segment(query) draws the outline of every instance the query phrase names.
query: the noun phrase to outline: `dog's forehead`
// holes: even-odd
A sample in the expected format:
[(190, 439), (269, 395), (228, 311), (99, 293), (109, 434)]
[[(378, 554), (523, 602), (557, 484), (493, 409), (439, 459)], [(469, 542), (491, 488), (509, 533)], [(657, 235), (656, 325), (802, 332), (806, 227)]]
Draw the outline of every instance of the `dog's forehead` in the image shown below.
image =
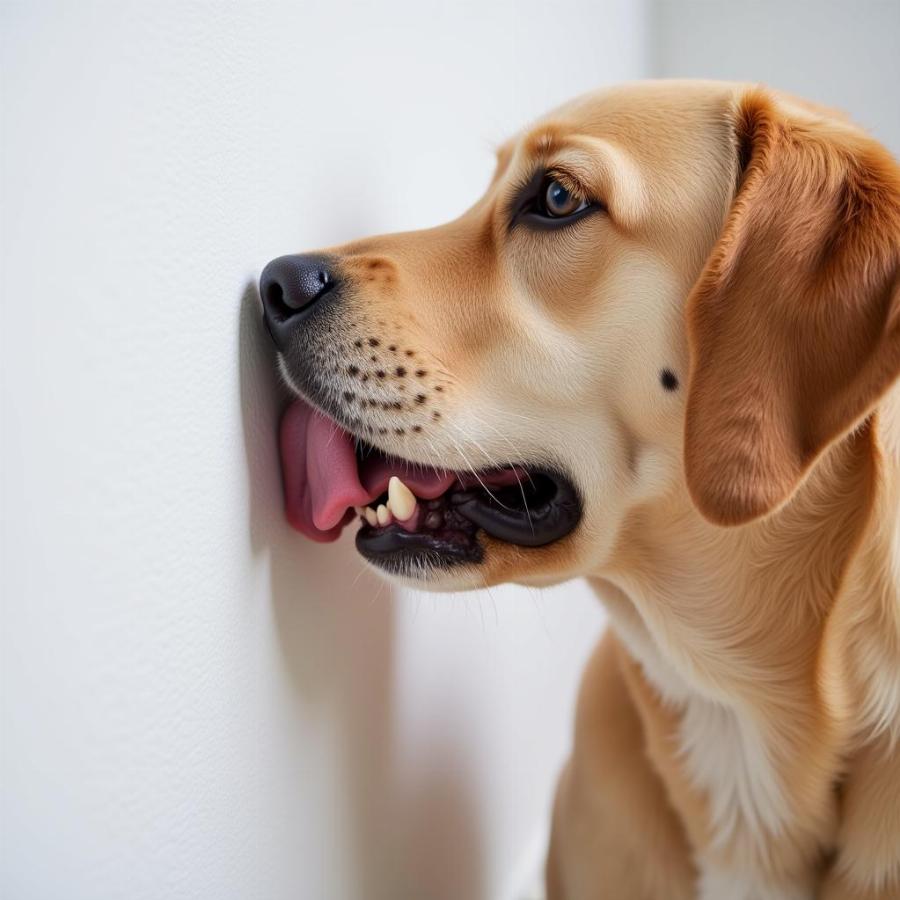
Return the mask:
[[(745, 86), (733, 83), (706, 81), (646, 81), (600, 90), (575, 99), (549, 112), (500, 147), (490, 195), (520, 181), (538, 166), (547, 165), (570, 169), (573, 159), (579, 172), (596, 171), (601, 180), (605, 173), (621, 198), (630, 193), (640, 199), (640, 226), (659, 252), (684, 269), (698, 266), (722, 224), (733, 194), (736, 159), (734, 148), (734, 109)], [(616, 213), (626, 212), (636, 205), (626, 204)]]
[(507, 171), (514, 160), (538, 160), (563, 148), (577, 135), (607, 139), (647, 164), (658, 164), (664, 156), (669, 162), (687, 159), (714, 146), (719, 148), (728, 126), (728, 112), (741, 86), (733, 83), (688, 80), (684, 81), (645, 81), (598, 90), (581, 96), (549, 112), (503, 144), (497, 151), (497, 175)]

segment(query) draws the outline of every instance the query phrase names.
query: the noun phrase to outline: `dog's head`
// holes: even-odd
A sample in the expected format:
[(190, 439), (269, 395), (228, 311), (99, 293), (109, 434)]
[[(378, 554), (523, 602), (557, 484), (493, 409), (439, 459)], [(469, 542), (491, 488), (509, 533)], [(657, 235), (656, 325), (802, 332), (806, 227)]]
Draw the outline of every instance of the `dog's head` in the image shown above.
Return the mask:
[(310, 255), (280, 257), (265, 268), (259, 287), (284, 378), (301, 397), (282, 422), (282, 453), (289, 518), (307, 536), (328, 541), (359, 517), (358, 548), (367, 559), (393, 575), (437, 587), (472, 587), (504, 581), (543, 583), (601, 570), (633, 512), (687, 490), (701, 513), (718, 524), (744, 524), (785, 504), (822, 451), (865, 418), (900, 371), (900, 292), (898, 288), (900, 177), (895, 163), (879, 145), (832, 114), (758, 89), (715, 83), (649, 82), (592, 95), (558, 110), (501, 148), (493, 180), (481, 200), (459, 219), (436, 229), (367, 239)]

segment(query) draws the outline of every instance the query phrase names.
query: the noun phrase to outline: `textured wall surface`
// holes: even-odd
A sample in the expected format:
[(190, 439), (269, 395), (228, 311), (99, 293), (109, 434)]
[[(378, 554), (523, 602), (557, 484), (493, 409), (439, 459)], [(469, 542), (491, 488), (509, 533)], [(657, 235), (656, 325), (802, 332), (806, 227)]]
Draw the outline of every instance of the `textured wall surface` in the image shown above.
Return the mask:
[(430, 225), (457, 214), (478, 196), (492, 169), (492, 145), (531, 116), (576, 92), (643, 73), (641, 8), (625, 0), (564, 0), (548, 10), (540, 3), (340, 3), (323, 4), (129, 3), (7, 3), (2, 6), (2, 354), (2, 816), (0, 892), (11, 900), (368, 898), (473, 899), (504, 896), (549, 802), (556, 769), (567, 745), (577, 673), (603, 619), (582, 585), (568, 585), (543, 594), (511, 589), (463, 597), (398, 594), (364, 574), (350, 543), (324, 548), (305, 543), (283, 523), (273, 438), (278, 400), (249, 284), (274, 255), (381, 231)]

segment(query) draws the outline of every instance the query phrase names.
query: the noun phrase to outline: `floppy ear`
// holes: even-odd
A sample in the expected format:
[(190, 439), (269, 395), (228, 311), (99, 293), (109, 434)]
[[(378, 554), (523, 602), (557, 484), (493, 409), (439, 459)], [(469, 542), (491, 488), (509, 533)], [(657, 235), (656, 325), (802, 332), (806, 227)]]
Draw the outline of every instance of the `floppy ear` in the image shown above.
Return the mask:
[(688, 299), (686, 315), (691, 364), (685, 431), (685, 465), (688, 488), (701, 513), (718, 524), (742, 524), (784, 505), (824, 448), (862, 422), (900, 373), (900, 168), (878, 143), (846, 124), (799, 108), (787, 115), (766, 92), (754, 89), (740, 100), (734, 113), (739, 185), (722, 233)]

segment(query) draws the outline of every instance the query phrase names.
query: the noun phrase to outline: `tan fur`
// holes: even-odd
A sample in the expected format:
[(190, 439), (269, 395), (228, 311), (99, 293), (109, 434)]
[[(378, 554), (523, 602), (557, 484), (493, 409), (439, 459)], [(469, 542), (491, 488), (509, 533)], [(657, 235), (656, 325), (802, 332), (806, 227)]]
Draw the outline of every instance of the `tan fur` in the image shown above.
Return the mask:
[[(550, 900), (680, 900), (790, 900), (900, 897), (900, 387), (900, 169), (874, 140), (828, 110), (756, 87), (708, 82), (649, 82), (574, 100), (500, 149), (496, 173), (484, 197), (459, 220), (429, 231), (373, 238), (333, 249), (354, 289), (335, 341), (369, 347), (378, 378), (336, 367), (336, 385), (354, 392), (360, 432), (387, 452), (461, 469), (523, 460), (556, 464), (570, 474), (584, 496), (584, 521), (569, 538), (537, 550), (487, 540), (484, 564), (425, 577), (430, 588), (462, 588), (511, 581), (538, 585), (586, 575), (608, 608), (612, 627), (584, 674), (571, 759), (560, 781), (548, 869)], [(538, 168), (561, 172), (606, 209), (552, 234), (509, 227), (514, 190)], [(423, 398), (389, 408), (386, 384)], [(666, 394), (658, 381), (664, 366), (679, 375), (681, 390)], [(409, 376), (393, 378), (397, 359), (409, 359)]]
[[(649, 899), (662, 896), (676, 900), (690, 900), (696, 876), (683, 827), (666, 797), (663, 785), (641, 748), (644, 742), (641, 723), (627, 689), (623, 672), (632, 665), (610, 631), (601, 641), (588, 664), (579, 697), (576, 742), (585, 751), (573, 757), (561, 776), (554, 821), (549, 873), (550, 895), (592, 898), (606, 897), (612, 883), (623, 896)], [(600, 731), (590, 725), (597, 715), (616, 724), (614, 729)]]
[(749, 157), (740, 174), (741, 184), (724, 229), (688, 301), (687, 316), (693, 363), (686, 427), (685, 465), (691, 493), (704, 515), (723, 524), (741, 523), (769, 512), (792, 495), (797, 484), (825, 447), (853, 427), (892, 383), (900, 366), (900, 174), (894, 161), (878, 145), (847, 128), (816, 115), (785, 116), (762, 91), (742, 95), (736, 112), (738, 152)]

